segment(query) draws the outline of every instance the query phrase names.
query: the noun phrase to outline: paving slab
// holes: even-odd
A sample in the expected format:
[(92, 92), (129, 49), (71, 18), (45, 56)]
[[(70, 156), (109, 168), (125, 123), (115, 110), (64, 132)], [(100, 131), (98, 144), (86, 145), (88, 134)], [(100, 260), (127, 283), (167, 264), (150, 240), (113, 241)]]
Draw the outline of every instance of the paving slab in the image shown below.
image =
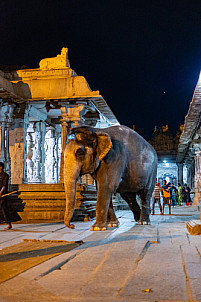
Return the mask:
[(186, 226), (186, 222), (193, 218), (200, 217), (195, 207), (182, 206), (172, 209), (173, 215), (159, 215), (159, 209), (156, 208), (156, 215), (151, 216), (151, 225), (137, 225), (133, 220), (132, 212), (126, 211), (117, 211), (120, 223), (120, 227), (102, 232), (91, 232), (90, 227), (94, 221), (83, 223), (75, 223), (76, 229), (72, 230), (66, 228), (63, 223), (31, 224), (26, 225), (14, 224), (14, 230), (6, 232), (2, 230), (6, 226), (0, 225), (0, 248), (10, 246), (23, 239), (68, 240), (66, 241), (83, 240), (84, 244), (68, 253), (64, 253), (29, 270), (12, 279), (0, 284), (0, 301), (23, 301), (27, 302), (44, 301), (97, 301), (172, 301), (201, 301), (201, 236), (195, 236), (189, 235)]

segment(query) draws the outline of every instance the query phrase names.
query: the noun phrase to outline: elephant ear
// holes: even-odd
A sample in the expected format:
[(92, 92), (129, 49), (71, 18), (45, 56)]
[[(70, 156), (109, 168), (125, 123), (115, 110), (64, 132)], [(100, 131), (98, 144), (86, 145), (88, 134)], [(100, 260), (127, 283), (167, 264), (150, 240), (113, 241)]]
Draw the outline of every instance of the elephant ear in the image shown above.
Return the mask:
[(98, 139), (96, 150), (96, 154), (98, 158), (100, 161), (105, 157), (112, 147), (112, 143), (110, 138), (108, 134), (104, 133), (96, 133), (97, 135), (97, 141)]

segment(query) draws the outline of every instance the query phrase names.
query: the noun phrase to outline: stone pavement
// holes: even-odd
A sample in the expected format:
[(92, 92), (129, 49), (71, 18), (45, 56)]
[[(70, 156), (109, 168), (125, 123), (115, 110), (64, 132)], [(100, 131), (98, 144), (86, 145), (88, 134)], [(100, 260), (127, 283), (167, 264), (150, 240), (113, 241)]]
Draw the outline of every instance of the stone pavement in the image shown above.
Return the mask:
[(32, 239), (66, 240), (68, 241), (83, 240), (84, 244), (77, 248), (45, 262), (5, 282), (0, 285), (0, 302), (6, 302), (65, 301), (69, 302), (74, 301), (86, 302), (97, 301), (201, 301), (201, 236), (192, 236), (187, 233), (186, 222), (192, 219), (199, 219), (199, 214), (195, 207), (182, 206), (172, 209), (173, 215), (157, 215), (151, 216), (151, 225), (138, 225), (134, 223), (131, 211), (117, 211), (120, 223), (119, 228), (108, 230), (104, 232), (91, 232), (90, 227), (94, 222), (77, 222), (75, 230), (67, 229), (63, 223), (23, 224), (14, 224), (13, 230), (3, 231), (5, 225), (0, 225), (0, 248), (2, 249), (20, 242), (23, 238)]

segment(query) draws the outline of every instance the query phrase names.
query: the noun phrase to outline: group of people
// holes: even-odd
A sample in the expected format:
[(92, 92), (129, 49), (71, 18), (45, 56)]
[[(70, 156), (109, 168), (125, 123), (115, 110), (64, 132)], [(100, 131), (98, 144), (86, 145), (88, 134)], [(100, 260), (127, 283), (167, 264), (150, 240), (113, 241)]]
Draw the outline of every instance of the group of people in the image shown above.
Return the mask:
[[(179, 182), (178, 184), (178, 188), (175, 187), (174, 184), (169, 183), (168, 184), (166, 180), (163, 180), (163, 184), (162, 187), (156, 178), (156, 182), (152, 198), (153, 203), (152, 204), (152, 215), (156, 214), (155, 213), (155, 203), (157, 202), (159, 206), (161, 215), (164, 215), (164, 209), (166, 204), (168, 205), (169, 209), (169, 215), (171, 215), (171, 206), (174, 206), (173, 207), (178, 204), (180, 207), (184, 201), (187, 205), (189, 205), (191, 201), (190, 194), (190, 188), (189, 188), (186, 183), (183, 188)], [(161, 206), (161, 196), (163, 200), (163, 204)]]

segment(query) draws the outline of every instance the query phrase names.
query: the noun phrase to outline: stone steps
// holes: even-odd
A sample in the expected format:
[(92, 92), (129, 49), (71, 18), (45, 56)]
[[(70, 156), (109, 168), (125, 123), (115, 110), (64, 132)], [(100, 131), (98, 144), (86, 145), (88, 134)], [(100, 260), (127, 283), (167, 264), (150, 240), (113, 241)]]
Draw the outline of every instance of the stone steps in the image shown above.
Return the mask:
[[(12, 221), (17, 221), (21, 220), (21, 223), (41, 222), (50, 221), (63, 221), (66, 203), (65, 193), (63, 184), (23, 184), (19, 185), (10, 185), (9, 191), (17, 191), (19, 192), (9, 196), (9, 209), (15, 212), (15, 218), (12, 218)], [(96, 205), (96, 189), (92, 186), (87, 186), (86, 189), (83, 185), (78, 183), (77, 185), (76, 200), (75, 210), (71, 221), (84, 221), (84, 219), (93, 218), (95, 217)], [(0, 220), (2, 220), (2, 216), (0, 213)]]
[[(25, 204), (24, 211), (20, 215), (22, 219), (22, 222), (31, 222), (32, 220), (37, 221), (35, 220), (44, 221), (48, 220), (51, 221), (58, 221), (56, 220), (62, 221), (64, 218), (64, 216), (66, 201), (64, 186), (63, 184), (22, 184), (18, 186), (20, 192), (19, 197)], [(80, 208), (79, 207), (83, 199), (82, 192), (84, 190), (84, 186), (80, 184), (77, 184), (76, 199), (76, 208)]]
[(62, 184), (20, 184), (19, 187), (19, 191), (22, 192), (55, 192), (64, 192), (64, 185)]

